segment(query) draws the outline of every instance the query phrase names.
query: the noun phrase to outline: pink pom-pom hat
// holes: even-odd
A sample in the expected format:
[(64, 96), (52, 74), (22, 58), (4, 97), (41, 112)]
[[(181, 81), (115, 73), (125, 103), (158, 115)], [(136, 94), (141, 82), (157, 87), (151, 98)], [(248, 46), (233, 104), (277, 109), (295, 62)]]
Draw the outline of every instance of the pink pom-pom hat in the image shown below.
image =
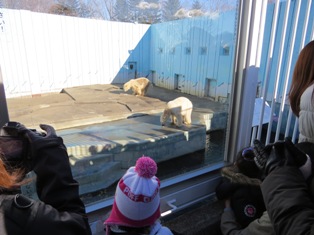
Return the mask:
[(159, 193), (160, 189), (160, 180), (155, 176), (157, 172), (157, 165), (153, 159), (146, 156), (141, 156), (136, 162), (135, 166), (130, 167), (118, 183), (115, 194), (113, 207), (109, 217), (105, 222), (105, 226), (118, 225), (130, 227), (143, 227), (153, 225), (156, 220), (160, 217), (160, 197)]
[(138, 159), (136, 163), (135, 170), (138, 174), (140, 177), (151, 178), (156, 175), (157, 171), (157, 165), (154, 160), (149, 157), (143, 156), (142, 157)]

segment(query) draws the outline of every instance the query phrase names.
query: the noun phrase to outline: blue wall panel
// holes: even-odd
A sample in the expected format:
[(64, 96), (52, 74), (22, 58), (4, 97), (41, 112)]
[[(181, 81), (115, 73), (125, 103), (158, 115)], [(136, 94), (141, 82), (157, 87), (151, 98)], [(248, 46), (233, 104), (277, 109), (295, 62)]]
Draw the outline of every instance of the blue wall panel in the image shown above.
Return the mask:
[[(206, 79), (215, 79), (217, 84), (216, 95), (215, 100), (219, 97), (227, 97), (230, 90), (232, 77), (235, 27), (235, 11), (220, 14), (214, 17), (202, 17), (186, 19), (151, 25), (151, 70), (157, 74), (153, 82), (158, 86), (170, 89), (179, 88), (180, 92), (200, 96), (205, 96)], [(176, 75), (179, 77), (178, 85), (175, 79)]]

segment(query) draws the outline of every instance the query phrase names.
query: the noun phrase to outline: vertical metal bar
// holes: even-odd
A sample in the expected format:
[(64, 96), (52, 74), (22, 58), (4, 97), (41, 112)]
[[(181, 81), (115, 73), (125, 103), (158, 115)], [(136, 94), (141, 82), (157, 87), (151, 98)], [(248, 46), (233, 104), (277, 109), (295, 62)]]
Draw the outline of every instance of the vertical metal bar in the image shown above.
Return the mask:
[(294, 20), (293, 24), (292, 39), (290, 45), (288, 57), (288, 61), (286, 64), (286, 66), (284, 78), (285, 78), (284, 83), (282, 97), (280, 107), (279, 116), (277, 126), (276, 135), (275, 139), (277, 140), (279, 139), (280, 129), (282, 121), (283, 114), (286, 101), (286, 97), (288, 86), (288, 82), (290, 78), (291, 67), (293, 51), (295, 43), (296, 34), (298, 25), (300, 12), (301, 0), (296, 1), (296, 10), (293, 18)]
[(297, 136), (298, 124), (298, 117), (295, 122), (294, 127), (292, 138), (292, 142), (295, 143), (296, 141)]
[[(278, 98), (277, 99), (280, 76), (281, 74), (282, 60), (285, 42), (287, 25), (290, 7), (290, 1), (286, 1), (286, 5), (284, 19), (283, 28), (281, 38), (281, 43), (279, 51), (279, 58), (277, 66), (276, 76), (275, 80), (275, 84), (272, 101), (271, 106), (271, 113), (274, 113), (275, 106)], [(268, 143), (270, 139), (271, 130), (272, 124), (272, 118), (268, 126), (266, 141)]]
[[(300, 46), (300, 51), (301, 51), (305, 44), (305, 40), (308, 27), (309, 21), (310, 12), (311, 8), (312, 0), (308, 0), (306, 9), (305, 20), (304, 25), (303, 23), (302, 36)], [(300, 1), (301, 3), (301, 0)], [(314, 27), (314, 24), (313, 25)]]
[(314, 40), (314, 22), (313, 20), (312, 31), (311, 36), (311, 40)]
[[(310, 12), (311, 8), (312, 0), (308, 0), (307, 3), (305, 16), (305, 20), (303, 26), (301, 39), (299, 52), (300, 51), (301, 51), (304, 46), (305, 42), (306, 35), (308, 27)], [(287, 125), (288, 124), (286, 127), (285, 137), (287, 137), (289, 134), (290, 124), (293, 114), (291, 108), (289, 110)], [(299, 122), (298, 121), (296, 116), (296, 121), (294, 127), (292, 137), (292, 141), (295, 142), (298, 129), (298, 125), (295, 125)], [(301, 1), (300, 2), (301, 4)]]
[[(260, 139), (261, 137), (263, 121), (265, 107), (265, 103), (267, 94), (270, 77), (271, 66), (272, 62), (274, 48), (276, 32), (277, 30), (278, 17), (279, 7), (280, 2), (276, 1), (273, 15), (270, 39), (270, 44), (269, 44), (267, 60), (266, 69), (266, 76), (264, 80), (263, 90), (262, 97), (262, 108), (260, 117), (260, 121), (257, 135), (257, 139)], [(272, 120), (272, 116), (271, 114), (269, 122), (269, 126), (271, 126)]]
[(9, 117), (7, 105), (6, 99), (4, 86), (3, 81), (2, 73), (1, 69), (1, 65), (0, 67), (0, 126), (2, 126), (9, 121)]
[(292, 118), (292, 113), (290, 108), (289, 111), (288, 116), (286, 124), (285, 135), (283, 136), (288, 137), (289, 136), (289, 132), (291, 124)]
[(242, 148), (249, 145), (252, 131), (252, 123), (255, 103), (259, 62), (261, 52), (260, 48), (264, 33), (263, 31), (264, 27), (262, 25), (266, 23), (260, 20), (263, 18), (261, 8), (266, 12), (265, 0), (261, 1), (247, 0), (241, 0), (239, 4), (239, 15), (237, 41), (235, 58), (234, 73), (232, 92), (233, 96), (231, 98), (229, 114), (228, 131), (226, 142), (225, 160), (233, 161), (237, 152)]
[(254, 125), (252, 132), (250, 146), (253, 146), (254, 142), (255, 138), (256, 140), (257, 128), (259, 127), (255, 126)]
[(251, 4), (251, 1), (239, 0), (238, 18), (237, 27), (237, 36), (235, 48), (234, 71), (233, 81), (231, 95), (230, 99), (229, 114), (229, 119), (227, 131), (226, 142), (225, 161), (233, 161), (231, 156), (235, 156), (237, 149), (238, 127), (240, 122), (239, 121), (240, 112), (239, 108), (241, 105), (241, 97), (242, 85), (243, 69), (245, 61), (247, 49), (248, 25), (249, 18), (250, 14), (250, 9), (248, 5)]

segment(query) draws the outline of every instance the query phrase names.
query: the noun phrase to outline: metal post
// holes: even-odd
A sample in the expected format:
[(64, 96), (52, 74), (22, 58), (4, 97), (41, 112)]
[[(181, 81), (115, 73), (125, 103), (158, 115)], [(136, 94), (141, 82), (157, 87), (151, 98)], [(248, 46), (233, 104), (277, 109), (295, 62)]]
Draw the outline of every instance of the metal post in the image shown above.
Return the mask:
[(233, 85), (232, 90), (232, 95), (229, 112), (228, 132), (226, 143), (225, 160), (230, 162), (234, 161), (234, 157), (238, 151), (242, 148), (250, 145), (250, 139), (252, 132), (252, 125), (257, 86), (258, 74), (263, 36), (264, 32), (265, 16), (267, 1), (239, 0), (239, 10), (238, 29), (234, 71)]
[(9, 121), (9, 118), (7, 105), (5, 93), (3, 81), (1, 67), (0, 65), (0, 126), (2, 126)]

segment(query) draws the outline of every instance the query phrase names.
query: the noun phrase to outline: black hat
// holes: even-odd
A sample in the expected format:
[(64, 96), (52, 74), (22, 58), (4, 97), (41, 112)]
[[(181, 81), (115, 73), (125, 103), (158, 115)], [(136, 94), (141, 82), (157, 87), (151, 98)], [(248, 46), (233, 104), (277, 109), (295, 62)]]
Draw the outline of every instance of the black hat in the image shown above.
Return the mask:
[(247, 226), (253, 221), (258, 218), (260, 218), (263, 213), (266, 209), (263, 199), (262, 193), (260, 187), (258, 186), (248, 185), (244, 185), (240, 187), (238, 187), (238, 188), (233, 194), (231, 198), (231, 207), (233, 210), (237, 221), (243, 228)]

